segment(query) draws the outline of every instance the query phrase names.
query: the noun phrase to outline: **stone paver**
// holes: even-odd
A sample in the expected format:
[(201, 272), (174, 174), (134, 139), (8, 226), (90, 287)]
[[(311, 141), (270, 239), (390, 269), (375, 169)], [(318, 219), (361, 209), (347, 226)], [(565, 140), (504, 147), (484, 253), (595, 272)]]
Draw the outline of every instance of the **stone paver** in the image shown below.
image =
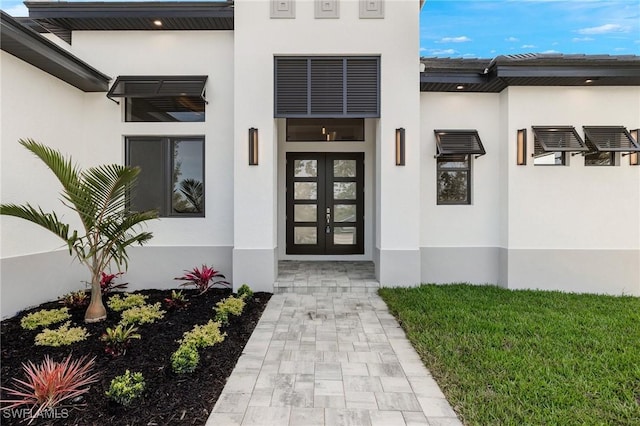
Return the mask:
[[(454, 411), (406, 338), (404, 333), (379, 296), (372, 292), (352, 292), (355, 288), (378, 290), (369, 262), (281, 262), (279, 281), (292, 284), (287, 291), (272, 297), (213, 410), (206, 425), (249, 426), (253, 425), (312, 426), (334, 425), (375, 426), (461, 425)], [(309, 288), (324, 286), (334, 289), (328, 293), (306, 292)], [(347, 267), (326, 269), (326, 265), (343, 264)], [(306, 289), (299, 295), (296, 289)]]

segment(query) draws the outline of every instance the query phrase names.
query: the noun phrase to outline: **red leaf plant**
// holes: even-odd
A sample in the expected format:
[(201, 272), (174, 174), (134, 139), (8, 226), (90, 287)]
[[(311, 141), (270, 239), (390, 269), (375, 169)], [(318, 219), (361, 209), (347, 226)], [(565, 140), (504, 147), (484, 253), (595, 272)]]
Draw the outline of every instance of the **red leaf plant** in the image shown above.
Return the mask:
[(110, 293), (116, 289), (124, 289), (129, 284), (127, 283), (116, 284), (112, 282), (115, 278), (120, 276), (124, 274), (124, 272), (120, 272), (115, 274), (106, 274), (105, 272), (101, 272), (101, 277), (100, 284), (102, 295), (106, 295)]
[(86, 356), (72, 361), (71, 354), (61, 362), (54, 361), (46, 354), (41, 364), (35, 365), (30, 361), (22, 364), (27, 380), (13, 379), (17, 384), (15, 389), (2, 387), (9, 395), (18, 398), (11, 400), (2, 400), (1, 403), (10, 403), (1, 409), (8, 410), (23, 405), (31, 405), (33, 410), (37, 406), (37, 411), (31, 414), (30, 424), (43, 412), (57, 406), (63, 401), (75, 398), (89, 391), (88, 385), (97, 381), (98, 373), (90, 374), (90, 370), (93, 368), (95, 357), (89, 360)]
[(181, 286), (187, 286), (191, 285), (196, 287), (200, 292), (201, 295), (214, 286), (217, 285), (224, 288), (229, 288), (232, 286), (229, 282), (222, 280), (215, 280), (215, 278), (220, 278), (225, 279), (225, 276), (218, 271), (203, 264), (201, 270), (197, 267), (190, 271), (185, 269), (186, 274), (184, 276), (175, 278), (177, 280), (187, 281), (181, 284)]

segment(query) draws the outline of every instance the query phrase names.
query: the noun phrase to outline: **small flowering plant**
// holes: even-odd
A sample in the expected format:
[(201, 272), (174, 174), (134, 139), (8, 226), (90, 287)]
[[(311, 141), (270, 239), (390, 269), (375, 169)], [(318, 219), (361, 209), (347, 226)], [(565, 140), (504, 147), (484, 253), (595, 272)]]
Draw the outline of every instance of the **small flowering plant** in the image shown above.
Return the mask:
[[(185, 270), (186, 274), (181, 277), (174, 278), (177, 280), (185, 281), (181, 286), (194, 286), (199, 290), (200, 294), (204, 293), (215, 285), (225, 288), (230, 288), (230, 282), (224, 281), (225, 277), (218, 271), (203, 264), (201, 268), (195, 267), (192, 271)], [(218, 278), (222, 278), (222, 280), (215, 280)]]
[(113, 282), (115, 278), (119, 277), (124, 274), (124, 272), (120, 272), (113, 274), (108, 274), (104, 272), (101, 272), (101, 277), (100, 284), (102, 295), (106, 295), (117, 289), (124, 289), (129, 284), (127, 283), (116, 284)]

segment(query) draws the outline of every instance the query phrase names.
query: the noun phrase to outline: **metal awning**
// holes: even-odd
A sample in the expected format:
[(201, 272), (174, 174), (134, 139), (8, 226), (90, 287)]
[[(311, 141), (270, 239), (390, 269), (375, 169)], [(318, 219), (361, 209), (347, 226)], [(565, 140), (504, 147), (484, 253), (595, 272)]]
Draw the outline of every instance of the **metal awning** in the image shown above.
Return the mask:
[(589, 151), (589, 149), (579, 135), (573, 126), (533, 126), (534, 140), (535, 144), (538, 144), (542, 151), (547, 152), (574, 152)]
[(436, 137), (437, 152), (436, 157), (447, 155), (476, 154), (476, 158), (487, 153), (486, 152), (478, 134), (477, 130), (434, 130)]
[(207, 76), (197, 75), (191, 76), (118, 76), (116, 80), (107, 94), (107, 97), (113, 100), (116, 98), (151, 98), (158, 97), (189, 96), (198, 97), (206, 101), (204, 95)]
[(624, 126), (583, 126), (585, 137), (585, 141), (587, 145), (591, 150), (599, 152), (636, 152), (640, 151), (640, 146), (631, 136)]

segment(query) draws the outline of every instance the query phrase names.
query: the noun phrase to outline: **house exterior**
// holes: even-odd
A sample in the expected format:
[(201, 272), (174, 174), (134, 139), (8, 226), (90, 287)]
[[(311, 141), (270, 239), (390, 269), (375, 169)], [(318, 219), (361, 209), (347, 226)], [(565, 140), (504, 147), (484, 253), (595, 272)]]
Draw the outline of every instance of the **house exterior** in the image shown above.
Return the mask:
[[(26, 2), (31, 17), (17, 20), (2, 12), (1, 69), (1, 202), (30, 202), (74, 220), (73, 213), (60, 205), (58, 190), (48, 170), (16, 142), (21, 138), (32, 138), (71, 155), (83, 167), (107, 163), (139, 165), (143, 170), (132, 208), (158, 208), (162, 217), (148, 226), (155, 236), (147, 246), (132, 249), (127, 279), (136, 288), (171, 288), (182, 271), (206, 263), (220, 269), (236, 287), (246, 282), (257, 291), (272, 291), (280, 260), (373, 260), (381, 286), (413, 286), (422, 282), (495, 284), (514, 289), (533, 288), (640, 296), (640, 168), (636, 165), (640, 122), (640, 56), (528, 55), (502, 56), (492, 59), (440, 59), (419, 57), (419, 0), (281, 0), (236, 2), (91, 3)], [(23, 308), (79, 288), (87, 275), (55, 237), (20, 219), (1, 217), (2, 316), (10, 315)]]

